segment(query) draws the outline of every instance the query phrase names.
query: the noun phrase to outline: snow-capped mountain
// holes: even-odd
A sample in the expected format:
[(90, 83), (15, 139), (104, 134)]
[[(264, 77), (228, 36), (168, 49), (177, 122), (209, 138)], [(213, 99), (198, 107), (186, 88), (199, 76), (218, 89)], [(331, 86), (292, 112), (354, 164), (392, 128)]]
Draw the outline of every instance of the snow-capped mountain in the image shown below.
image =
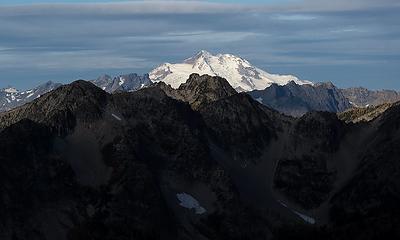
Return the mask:
[(108, 75), (105, 75), (101, 76), (95, 80), (91, 81), (91, 82), (105, 91), (111, 93), (118, 91), (134, 91), (142, 88), (151, 84), (148, 74), (141, 76), (135, 73), (130, 73), (132, 74), (120, 75), (114, 78)]
[(20, 106), (33, 100), (48, 92), (58, 88), (61, 84), (49, 81), (44, 84), (38, 86), (38, 87), (28, 90), (24, 91), (20, 91), (15, 88), (11, 87), (2, 89), (0, 89), (0, 112), (7, 111), (16, 107)]
[(168, 63), (163, 64), (151, 71), (149, 75), (151, 80), (154, 82), (162, 81), (170, 85), (174, 88), (177, 88), (189, 78), (190, 74), (197, 73), (201, 75), (206, 74), (213, 76), (219, 76), (227, 79), (233, 88), (240, 92), (245, 91), (260, 90), (264, 89), (274, 83), (280, 85), (284, 85), (291, 81), (293, 81), (298, 84), (313, 84), (308, 81), (300, 80), (296, 77), (291, 75), (283, 75), (271, 74), (251, 65), (247, 60), (230, 54), (223, 54), (213, 55), (206, 51), (202, 50), (194, 56), (183, 61), (183, 63), (174, 64)]

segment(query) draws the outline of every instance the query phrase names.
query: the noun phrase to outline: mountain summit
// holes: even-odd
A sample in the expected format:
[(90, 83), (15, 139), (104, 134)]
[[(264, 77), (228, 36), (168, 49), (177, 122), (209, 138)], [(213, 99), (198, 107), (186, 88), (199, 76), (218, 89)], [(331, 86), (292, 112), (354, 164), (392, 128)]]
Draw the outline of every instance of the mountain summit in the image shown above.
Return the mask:
[(170, 85), (174, 88), (177, 88), (189, 78), (190, 74), (195, 73), (202, 75), (207, 74), (211, 76), (218, 76), (227, 79), (232, 87), (239, 92), (257, 90), (262, 90), (274, 83), (280, 85), (284, 85), (291, 81), (293, 81), (299, 84), (310, 84), (312, 82), (300, 80), (296, 77), (291, 75), (283, 75), (271, 74), (260, 69), (252, 65), (245, 59), (229, 54), (222, 54), (214, 55), (204, 50), (202, 50), (192, 57), (185, 60), (181, 63), (173, 64), (169, 63), (165, 63), (150, 72), (150, 79), (154, 82), (158, 82), (162, 81)]

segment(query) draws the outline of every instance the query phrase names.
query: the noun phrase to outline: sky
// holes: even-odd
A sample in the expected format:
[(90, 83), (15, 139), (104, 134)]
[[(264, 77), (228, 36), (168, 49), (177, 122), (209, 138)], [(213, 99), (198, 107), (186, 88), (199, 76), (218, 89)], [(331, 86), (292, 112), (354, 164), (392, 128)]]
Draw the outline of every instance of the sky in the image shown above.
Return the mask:
[(340, 87), (362, 86), (372, 89), (400, 89), (400, 1), (396, 0), (228, 0), (202, 1), (154, 1), (66, 0), (0, 0), (0, 87), (14, 86), (20, 89), (27, 89), (50, 80), (65, 83), (78, 79), (93, 79), (103, 74), (115, 75), (134, 72), (144, 74), (165, 62), (180, 62), (204, 49), (212, 53), (229, 53), (243, 57), (256, 66), (271, 73), (292, 74), (302, 79), (317, 82), (330, 81)]

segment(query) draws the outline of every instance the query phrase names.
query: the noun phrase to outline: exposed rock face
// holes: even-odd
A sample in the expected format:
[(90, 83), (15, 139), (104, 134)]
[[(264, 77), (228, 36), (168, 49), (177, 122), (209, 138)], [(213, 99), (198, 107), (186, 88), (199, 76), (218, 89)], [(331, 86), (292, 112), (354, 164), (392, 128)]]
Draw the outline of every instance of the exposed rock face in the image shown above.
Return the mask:
[(206, 75), (191, 74), (186, 82), (181, 85), (178, 89), (174, 89), (167, 85), (162, 82), (157, 84), (169, 95), (174, 98), (182, 101), (187, 102), (195, 109), (199, 108), (203, 105), (237, 94), (237, 93), (229, 84), (225, 79), (218, 77), (213, 77)]
[(175, 90), (162, 82), (133, 92), (107, 93), (89, 82), (79, 81), (60, 87), (28, 104), (0, 115), (0, 238), (8, 240), (23, 239), (238, 239), (346, 239), (376, 239), (387, 236), (399, 237), (400, 213), (397, 209), (400, 185), (398, 160), (400, 156), (400, 110), (397, 103), (369, 123), (346, 124), (333, 113), (311, 112), (297, 119), (285, 116), (259, 103), (246, 94), (235, 92), (224, 79), (217, 77), (192, 75), (185, 85)]
[(361, 88), (353, 88), (343, 89), (341, 90), (342, 92), (351, 103), (356, 107), (361, 107), (376, 106), (387, 103), (393, 103), (399, 101), (400, 101), (400, 94), (397, 92), (392, 90), (388, 90), (374, 91), (363, 88), (359, 87)]
[(135, 91), (151, 84), (152, 83), (149, 78), (148, 74), (141, 76), (135, 73), (130, 73), (132, 74), (120, 75), (118, 76), (113, 78), (109, 75), (105, 75), (101, 76), (95, 80), (92, 81), (94, 84), (103, 90), (107, 92), (111, 93), (119, 91)]
[(263, 90), (258, 90), (250, 92), (249, 93), (253, 98), (261, 103), (285, 114), (297, 117), (301, 116), (310, 111), (318, 111), (341, 112), (350, 108), (351, 104), (342, 93), (342, 92), (331, 83), (321, 83), (313, 85), (299, 85), (294, 82), (291, 82), (286, 85), (281, 86), (274, 84)]
[(381, 105), (375, 106), (371, 106), (363, 108), (353, 108), (346, 111), (338, 114), (339, 118), (344, 121), (348, 123), (351, 122), (355, 123), (362, 122), (368, 122), (378, 117), (388, 109), (396, 104), (393, 103), (386, 103)]

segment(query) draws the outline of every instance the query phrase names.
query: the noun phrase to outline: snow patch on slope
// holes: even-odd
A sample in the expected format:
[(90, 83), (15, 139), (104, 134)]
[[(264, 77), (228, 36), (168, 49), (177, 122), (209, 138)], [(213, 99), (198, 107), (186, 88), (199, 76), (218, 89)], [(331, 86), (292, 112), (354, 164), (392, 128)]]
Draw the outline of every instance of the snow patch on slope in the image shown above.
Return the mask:
[(122, 118), (121, 118), (115, 114), (113, 112), (112, 114), (112, 118), (113, 116), (116, 120), (121, 121), (122, 121)]
[(178, 193), (180, 194), (176, 194), (177, 199), (181, 202), (180, 203), (179, 205), (185, 208), (190, 209), (194, 209), (196, 214), (200, 215), (206, 212), (206, 209), (203, 208), (196, 199), (189, 194), (185, 193)]
[(288, 207), (288, 205), (281, 201), (278, 201), (281, 205), (289, 209), (290, 210), (305, 221), (306, 222), (313, 225), (314, 224), (316, 223), (316, 220), (313, 218), (301, 213), (296, 210), (294, 210)]
[(3, 92), (10, 93), (18, 93), (18, 90), (14, 88), (7, 88), (3, 90), (5, 91)]

